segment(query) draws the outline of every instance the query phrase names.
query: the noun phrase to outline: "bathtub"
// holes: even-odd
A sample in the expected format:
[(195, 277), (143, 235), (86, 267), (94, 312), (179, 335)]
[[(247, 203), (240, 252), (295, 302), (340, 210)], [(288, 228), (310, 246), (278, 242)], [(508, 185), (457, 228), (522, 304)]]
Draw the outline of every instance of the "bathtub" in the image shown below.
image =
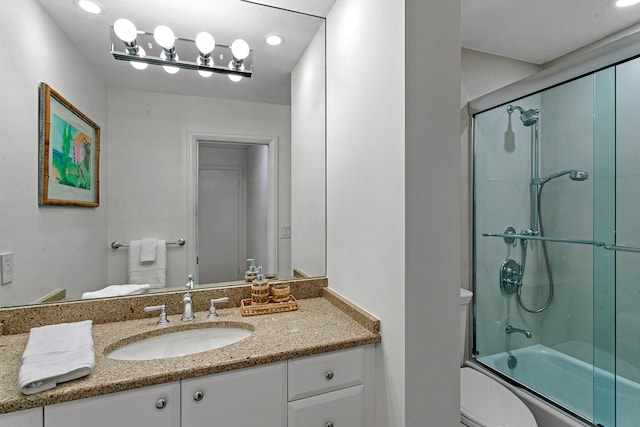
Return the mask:
[[(615, 383), (613, 374), (584, 362), (542, 345), (535, 345), (505, 353), (501, 353), (476, 359), (481, 363), (506, 375), (517, 382), (587, 420), (593, 420), (595, 401), (598, 418), (597, 422), (606, 427), (638, 427), (640, 418), (640, 385), (620, 376), (616, 376)], [(517, 365), (513, 368), (508, 367), (508, 358), (511, 354), (517, 358)], [(612, 395), (615, 387), (616, 396)], [(613, 410), (614, 404), (616, 409), (615, 414)]]

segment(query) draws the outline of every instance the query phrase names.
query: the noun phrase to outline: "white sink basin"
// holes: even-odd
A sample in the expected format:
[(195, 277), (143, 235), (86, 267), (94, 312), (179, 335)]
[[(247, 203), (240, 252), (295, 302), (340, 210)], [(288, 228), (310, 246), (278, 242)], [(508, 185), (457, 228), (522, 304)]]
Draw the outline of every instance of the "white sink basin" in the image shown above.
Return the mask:
[(234, 326), (225, 326), (223, 327), (210, 327), (177, 331), (142, 339), (111, 351), (106, 354), (107, 358), (119, 360), (150, 360), (189, 355), (222, 347), (235, 343), (251, 335), (252, 330)]

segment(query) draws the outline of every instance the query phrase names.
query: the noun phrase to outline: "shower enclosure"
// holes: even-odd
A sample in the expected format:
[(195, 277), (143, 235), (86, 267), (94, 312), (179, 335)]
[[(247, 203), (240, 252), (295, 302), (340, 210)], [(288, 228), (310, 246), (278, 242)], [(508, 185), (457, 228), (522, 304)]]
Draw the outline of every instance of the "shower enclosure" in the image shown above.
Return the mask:
[(473, 118), (473, 207), (474, 319), (473, 358), (479, 363), (587, 423), (607, 427), (632, 427), (640, 425), (640, 168), (640, 80), (640, 60), (635, 58), (475, 114)]

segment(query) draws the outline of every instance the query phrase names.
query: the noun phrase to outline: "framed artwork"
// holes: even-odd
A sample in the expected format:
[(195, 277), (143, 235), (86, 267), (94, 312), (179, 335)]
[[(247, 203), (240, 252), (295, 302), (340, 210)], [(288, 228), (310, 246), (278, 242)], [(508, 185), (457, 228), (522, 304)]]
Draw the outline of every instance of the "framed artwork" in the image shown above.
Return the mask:
[(92, 207), (99, 207), (99, 174), (100, 130), (99, 126), (45, 83), (41, 83), (39, 89), (39, 205), (58, 205)]

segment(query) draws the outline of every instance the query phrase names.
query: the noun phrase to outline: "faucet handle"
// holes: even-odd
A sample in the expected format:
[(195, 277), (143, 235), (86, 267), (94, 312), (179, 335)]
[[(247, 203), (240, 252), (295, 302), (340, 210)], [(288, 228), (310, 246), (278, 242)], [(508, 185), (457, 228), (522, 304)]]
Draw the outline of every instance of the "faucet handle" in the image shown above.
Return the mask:
[(218, 303), (225, 303), (229, 301), (229, 297), (221, 297), (223, 298), (211, 299), (210, 301), (211, 305), (210, 306), (210, 310), (208, 315), (207, 318), (211, 319), (215, 318), (219, 316), (216, 310), (215, 304)]
[(157, 323), (157, 325), (164, 326), (162, 325), (166, 325), (169, 323), (165, 309), (167, 307), (163, 304), (161, 305), (144, 307), (144, 312), (160, 311), (160, 318)]

